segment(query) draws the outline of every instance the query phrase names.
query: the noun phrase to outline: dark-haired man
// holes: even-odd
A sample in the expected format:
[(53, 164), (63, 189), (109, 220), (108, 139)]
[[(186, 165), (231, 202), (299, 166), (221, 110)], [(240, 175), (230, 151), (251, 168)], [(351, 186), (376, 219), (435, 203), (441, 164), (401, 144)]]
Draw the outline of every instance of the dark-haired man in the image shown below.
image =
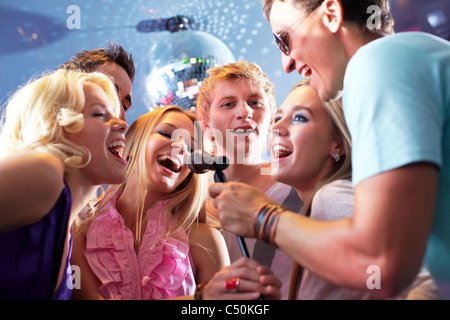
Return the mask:
[(123, 47), (114, 42), (108, 44), (107, 48), (101, 48), (88, 51), (84, 50), (79, 52), (62, 66), (59, 68), (67, 70), (79, 70), (83, 72), (101, 72), (110, 76), (114, 79), (115, 85), (119, 98), (119, 100), (122, 104), (122, 109), (120, 114), (120, 118), (125, 121), (125, 113), (128, 111), (132, 104), (132, 82), (134, 81), (135, 71), (134, 62), (131, 54), (127, 53)]

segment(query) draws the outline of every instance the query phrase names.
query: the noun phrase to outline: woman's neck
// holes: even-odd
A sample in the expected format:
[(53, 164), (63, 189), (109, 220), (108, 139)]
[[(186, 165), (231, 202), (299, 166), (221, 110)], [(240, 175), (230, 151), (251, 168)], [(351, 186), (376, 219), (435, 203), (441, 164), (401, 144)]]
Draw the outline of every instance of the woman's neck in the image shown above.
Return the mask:
[(131, 182), (133, 181), (129, 181), (125, 186), (122, 192), (119, 196), (116, 202), (117, 211), (123, 216), (124, 220), (134, 221), (137, 215), (136, 213), (140, 210), (141, 202), (142, 198), (141, 197), (145, 196), (143, 211), (145, 212), (155, 204), (156, 200), (154, 198), (152, 193), (147, 191), (145, 195), (139, 192), (138, 191), (138, 187)]
[(83, 183), (79, 178), (79, 176), (75, 175), (66, 174), (65, 179), (69, 187), (72, 201), (71, 213), (70, 216), (69, 225), (71, 226), (80, 212), (87, 206), (89, 201), (97, 199), (97, 191), (100, 186), (95, 186)]
[(135, 229), (138, 217), (138, 214), (141, 210), (141, 197), (145, 196), (143, 207), (142, 214), (145, 214), (150, 209), (159, 201), (164, 198), (168, 196), (168, 194), (159, 192), (147, 187), (147, 191), (145, 195), (136, 191), (140, 189), (138, 185), (137, 179), (132, 179), (131, 177), (128, 181), (119, 197), (116, 202), (116, 208), (119, 213), (123, 218), (126, 226), (132, 230)]
[(312, 189), (308, 189), (302, 188), (294, 187), (300, 199), (304, 202), (306, 202), (306, 201), (310, 195), (312, 191)]

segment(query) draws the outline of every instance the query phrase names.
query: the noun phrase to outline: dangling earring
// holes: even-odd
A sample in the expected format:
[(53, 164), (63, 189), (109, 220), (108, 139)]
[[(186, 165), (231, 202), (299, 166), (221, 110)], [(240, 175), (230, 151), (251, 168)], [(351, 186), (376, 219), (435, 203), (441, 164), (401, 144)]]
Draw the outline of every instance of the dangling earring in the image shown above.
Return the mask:
[(332, 157), (336, 163), (337, 162), (340, 160), (340, 154), (341, 153), (337, 152), (332, 154)]
[(215, 140), (214, 136), (211, 136), (211, 137), (204, 140), (204, 147), (203, 145), (204, 150), (212, 155), (215, 155), (216, 152), (215, 147)]
[(216, 147), (215, 138), (213, 135), (211, 138), (211, 155), (215, 156), (216, 154)]

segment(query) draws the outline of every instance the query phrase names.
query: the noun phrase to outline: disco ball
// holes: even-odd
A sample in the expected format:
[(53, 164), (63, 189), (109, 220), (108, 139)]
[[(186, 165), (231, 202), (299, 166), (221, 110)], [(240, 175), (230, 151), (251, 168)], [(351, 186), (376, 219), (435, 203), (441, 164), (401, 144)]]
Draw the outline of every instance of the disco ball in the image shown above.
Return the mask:
[(144, 74), (145, 94), (144, 100), (151, 106), (155, 108), (168, 105), (176, 105), (181, 107), (186, 110), (195, 109), (199, 88), (203, 80), (207, 77), (206, 70), (216, 66), (234, 62), (235, 58), (229, 48), (221, 41), (212, 35), (205, 32), (192, 30), (180, 30), (176, 32), (164, 32), (159, 38), (151, 47), (145, 59), (146, 69)]

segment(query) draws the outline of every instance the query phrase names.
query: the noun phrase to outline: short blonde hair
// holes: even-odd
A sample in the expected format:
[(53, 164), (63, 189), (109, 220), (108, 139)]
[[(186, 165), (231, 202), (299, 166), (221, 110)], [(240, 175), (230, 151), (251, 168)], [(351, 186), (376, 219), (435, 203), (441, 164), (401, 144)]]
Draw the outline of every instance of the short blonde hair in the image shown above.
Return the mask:
[(209, 112), (215, 88), (217, 84), (230, 79), (247, 79), (261, 84), (268, 100), (270, 109), (272, 116), (276, 111), (276, 103), (274, 91), (274, 85), (269, 80), (267, 76), (258, 65), (243, 60), (237, 62), (213, 68), (206, 71), (210, 76), (204, 80), (199, 90), (199, 93), (197, 99), (197, 113), (200, 121), (207, 121), (209, 118)]
[(4, 122), (0, 136), (0, 147), (2, 155), (23, 150), (36, 150), (46, 152), (60, 159), (66, 170), (81, 167), (89, 163), (91, 156), (88, 150), (73, 143), (65, 137), (65, 132), (75, 133), (82, 130), (84, 122), (82, 111), (85, 105), (84, 83), (94, 83), (103, 89), (112, 103), (115, 111), (119, 115), (120, 106), (115, 88), (110, 78), (101, 73), (84, 73), (72, 71), (58, 70), (52, 73), (31, 81), (16, 91), (7, 103)]

